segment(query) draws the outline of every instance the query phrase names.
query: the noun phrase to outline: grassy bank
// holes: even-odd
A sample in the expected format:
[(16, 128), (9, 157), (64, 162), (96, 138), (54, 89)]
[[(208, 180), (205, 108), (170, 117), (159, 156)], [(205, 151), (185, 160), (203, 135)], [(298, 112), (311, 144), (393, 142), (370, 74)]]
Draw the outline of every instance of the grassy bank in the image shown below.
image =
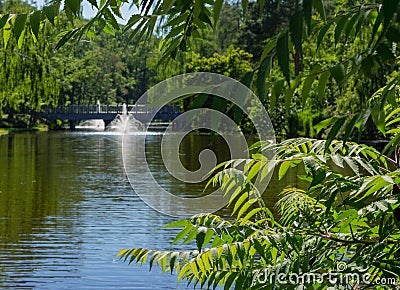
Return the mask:
[(15, 118), (10, 118), (6, 115), (1, 118), (0, 119), (0, 134), (6, 134), (12, 132), (27, 132), (42, 131), (46, 131), (49, 129), (47, 124), (44, 123), (37, 120), (34, 122), (34, 126), (29, 126), (30, 122), (29, 123), (30, 116), (29, 115), (21, 114), (17, 114), (13, 117)]
[(17, 128), (0, 128), (0, 134), (5, 134), (13, 132), (31, 132), (44, 131), (48, 131), (48, 127), (46, 126), (37, 126), (35, 127)]

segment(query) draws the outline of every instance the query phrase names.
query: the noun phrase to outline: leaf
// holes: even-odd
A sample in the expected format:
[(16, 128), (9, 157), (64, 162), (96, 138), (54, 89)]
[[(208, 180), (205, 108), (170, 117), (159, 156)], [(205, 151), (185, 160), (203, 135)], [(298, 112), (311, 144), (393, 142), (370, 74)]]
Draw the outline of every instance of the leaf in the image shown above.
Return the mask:
[(371, 116), (373, 120), (373, 121), (380, 132), (385, 135), (385, 112), (383, 111), (379, 105), (375, 105), (371, 112)]
[(47, 18), (50, 22), (51, 23), (54, 25), (55, 23), (54, 24), (55, 16), (55, 12), (54, 5), (51, 5), (43, 7), (42, 11), (43, 11)]
[(325, 22), (326, 20), (326, 15), (324, 1), (322, 0), (314, 0), (314, 6), (317, 11), (323, 19)]
[(289, 85), (290, 85), (290, 81), (289, 60), (289, 56), (288, 35), (288, 31), (287, 31), (282, 34), (280, 38), (278, 38), (276, 47), (277, 51), (277, 53), (278, 63), (283, 74), (285, 78)]
[(325, 24), (320, 30), (318, 34), (317, 41), (317, 50), (319, 49), (320, 45), (321, 44), (324, 37), (327, 32), (332, 24), (333, 24), (333, 22), (329, 22)]
[(398, 107), (398, 104), (396, 100), (396, 93), (397, 93), (395, 89), (390, 90), (387, 94), (387, 100), (390, 105), (394, 108)]
[(394, 15), (398, 9), (399, 4), (399, 0), (383, 0), (383, 5), (382, 9), (384, 17), (383, 21), (384, 23), (384, 31), (389, 26)]
[(55, 49), (59, 49), (60, 48), (68, 41), (72, 38), (78, 33), (80, 28), (72, 30), (71, 30), (66, 33), (58, 42), (55, 47)]
[[(265, 248), (260, 242), (259, 240), (255, 239), (254, 238), (253, 245), (255, 249), (259, 254), (265, 261), (268, 261), (268, 258), (266, 256), (264, 248), (265, 250)], [(273, 240), (272, 238), (271, 243)]]
[(247, 177), (246, 181), (250, 181), (259, 173), (261, 165), (261, 162), (256, 162), (251, 168), (248, 173), (247, 176)]
[(330, 75), (330, 71), (325, 71), (327, 72), (322, 73), (319, 78), (318, 88), (317, 89), (318, 99), (320, 99), (321, 100), (324, 94), (327, 82), (331, 74)]
[(213, 14), (214, 24), (214, 29), (216, 29), (220, 14), (222, 6), (223, 6), (223, 0), (216, 0), (214, 6)]
[(303, 53), (302, 48), (302, 43), (303, 23), (303, 16), (302, 11), (297, 11), (290, 19), (289, 27), (290, 31), (290, 35), (292, 43), (293, 43), (296, 50), (298, 52), (301, 54)]
[(175, 263), (179, 255), (179, 253), (175, 252), (173, 253), (172, 253), (170, 258), (169, 265), (171, 274), (172, 274), (174, 269), (176, 265)]
[(227, 274), (227, 276), (226, 280), (224, 284), (224, 290), (228, 290), (232, 288), (231, 287), (236, 278), (236, 276), (239, 274), (236, 272), (231, 272)]
[(178, 220), (171, 222), (166, 225), (162, 226), (162, 228), (173, 228), (186, 227), (191, 225), (190, 221), (186, 220)]
[(120, 11), (121, 3), (119, 0), (110, 0), (109, 5), (110, 6), (113, 13), (118, 17), (122, 19), (123, 17)]
[(357, 13), (353, 15), (353, 16), (348, 22), (346, 26), (345, 33), (346, 39), (346, 43), (347, 41), (347, 39), (350, 34), (350, 33), (356, 26), (356, 24), (362, 15), (363, 11), (359, 12), (361, 13)]
[(379, 57), (385, 61), (390, 61), (395, 59), (395, 55), (393, 54), (392, 47), (390, 46), (385, 43), (380, 43), (376, 49), (379, 56)]
[(240, 82), (249, 88), (251, 88), (253, 83), (255, 72), (255, 70), (251, 70), (253, 71), (248, 72), (241, 78)]
[(258, 94), (259, 97), (262, 102), (265, 100), (265, 82), (268, 75), (270, 74), (272, 63), (273, 54), (271, 53), (262, 61), (260, 65), (260, 69), (258, 71), (256, 82), (256, 86)]
[(298, 75), (295, 79), (290, 82), (290, 86), (286, 89), (285, 94), (285, 104), (286, 114), (290, 113), (289, 112), (291, 102), (294, 92), (298, 85), (300, 80), (300, 75)]
[(276, 38), (274, 37), (269, 39), (268, 39), (265, 45), (261, 56), (261, 60), (263, 60), (269, 55), (273, 48), (275, 48), (276, 44)]
[(372, 10), (366, 10), (368, 11), (362, 10), (364, 11), (360, 12), (360, 16), (358, 22), (356, 26), (356, 28), (354, 36), (356, 37), (359, 33), (360, 30), (364, 23), (371, 11)]
[[(221, 98), (217, 97), (216, 97), (212, 99), (212, 106), (211, 104), (212, 109), (222, 112), (224, 112), (226, 111), (227, 103), (226, 99)], [(213, 119), (215, 120), (215, 123), (212, 122), (211, 124), (215, 124), (217, 127), (217, 124), (220, 124), (220, 115), (217, 116), (213, 116), (218, 118)], [(213, 117), (212, 115), (211, 118)], [(211, 121), (213, 121), (212, 119)]]
[(400, 30), (394, 27), (390, 27), (386, 35), (389, 41), (394, 42), (400, 42)]
[(234, 208), (232, 212), (232, 215), (235, 214), (236, 211), (241, 207), (243, 203), (248, 197), (248, 195), (246, 191), (245, 194), (244, 192), (236, 202)]
[(359, 169), (357, 165), (350, 157), (346, 156), (342, 158), (344, 159), (344, 160), (349, 166), (353, 171), (354, 173), (358, 175), (359, 173)]
[(336, 121), (329, 132), (327, 138), (325, 145), (325, 152), (327, 152), (329, 147), (333, 140), (333, 139), (337, 138), (338, 133), (342, 126), (346, 120), (346, 117), (341, 117), (336, 120)]
[(157, 16), (155, 16), (153, 15), (149, 21), (148, 24), (147, 30), (146, 39), (149, 39), (151, 36), (154, 30), (154, 28), (156, 24), (157, 20)]
[(209, 96), (210, 95), (204, 94), (199, 94), (192, 98), (190, 103), (188, 107), (188, 110), (191, 110), (197, 108), (201, 108), (206, 101), (208, 100)]
[(5, 25), (7, 22), (9, 18), (9, 14), (4, 14), (0, 19), (0, 29), (2, 29)]
[(31, 30), (34, 36), (35, 40), (37, 41), (40, 28), (41, 11), (35, 11), (34, 13), (30, 15), (29, 20), (31, 28)]
[(374, 39), (376, 34), (378, 30), (382, 23), (384, 17), (383, 13), (379, 13), (375, 20), (372, 30), (372, 34), (371, 39), (369, 45), (370, 47)]
[(326, 128), (335, 122), (338, 118), (339, 117), (333, 117), (326, 119), (320, 122), (313, 127), (316, 132), (317, 135), (322, 129)]
[(207, 232), (207, 228), (205, 227), (199, 227), (196, 234), (196, 244), (199, 251), (201, 251), (201, 250), (203, 246), (205, 237)]
[(333, 162), (334, 163), (336, 164), (334, 165), (340, 166), (338, 167), (344, 168), (343, 163), (343, 157), (338, 154), (333, 154), (332, 156), (331, 154), (331, 158)]
[[(302, 95), (302, 106), (304, 107), (309, 95), (309, 93), (313, 83), (315, 80), (317, 76), (313, 70), (311, 75), (307, 77), (305, 81), (304, 82), (301, 95)], [(319, 67), (318, 68), (319, 70)]]
[(305, 22), (307, 26), (308, 30), (309, 31), (311, 27), (312, 7), (312, 0), (303, 0), (303, 11)]
[(115, 30), (119, 31), (120, 29), (120, 27), (114, 16), (111, 11), (107, 8), (103, 10), (104, 15), (106, 18), (110, 23)]
[(25, 31), (24, 29), (21, 33), (21, 34), (18, 40), (17, 45), (18, 49), (21, 49), (22, 48), (24, 37)]
[(290, 168), (293, 163), (293, 161), (283, 161), (279, 169), (278, 179), (281, 180), (284, 176), (289, 168)]
[(257, 213), (263, 210), (263, 208), (258, 207), (253, 209), (240, 221), (241, 226), (242, 225), (251, 218)]
[(65, 0), (65, 6), (66, 4), (76, 17), (79, 14), (80, 10), (81, 1), (79, 0)]
[(172, 29), (171, 30), (167, 35), (165, 38), (166, 39), (173, 38), (177, 36), (177, 35), (182, 33), (184, 30), (186, 26), (186, 23), (183, 23), (178, 26), (177, 26)]
[(302, 159), (304, 164), (307, 172), (312, 174), (312, 176), (314, 176), (316, 172), (317, 168), (317, 163), (313, 156), (308, 156), (303, 158)]
[(344, 28), (347, 23), (349, 16), (347, 13), (346, 15), (344, 15), (339, 19), (335, 28), (334, 36), (335, 42), (335, 44), (336, 46), (339, 41), (340, 36)]
[(196, 238), (196, 236), (197, 232), (195, 228), (193, 228), (189, 233), (185, 239), (181, 244), (186, 244), (192, 241), (192, 240)]
[(187, 235), (189, 234), (189, 233), (193, 228), (193, 226), (191, 226), (186, 227), (176, 235), (174, 239), (171, 244), (175, 244), (181, 240)]
[(27, 14), (20, 14), (16, 16), (15, 21), (13, 25), (13, 33), (16, 40), (18, 41), (20, 37), (23, 30), (24, 30), (27, 17)]
[(358, 121), (355, 126), (358, 128), (359, 132), (358, 140), (359, 138), (360, 140), (362, 132), (371, 114), (373, 107), (374, 106), (370, 106), (368, 109), (363, 112), (360, 113), (360, 117)]
[(329, 68), (329, 70), (331, 74), (334, 78), (338, 85), (339, 86), (344, 85), (342, 84), (346, 81), (346, 77), (345, 68), (344, 66), (341, 62), (333, 67)]
[(272, 110), (275, 108), (277, 101), (279, 97), (282, 92), (284, 86), (285, 80), (283, 79), (276, 81), (272, 90), (270, 102), (271, 110)]
[(7, 46), (7, 45), (11, 35), (12, 26), (10, 22), (11, 22), (11, 18), (5, 25), (3, 29), (3, 37), (4, 47), (6, 50)]
[(132, 15), (125, 26), (124, 25), (123, 32), (129, 31), (128, 30), (131, 28), (139, 21), (142, 20), (142, 16), (140, 15), (135, 14), (133, 15)]
[(353, 209), (349, 209), (351, 210), (347, 210), (339, 214), (335, 220), (335, 222), (340, 222), (347, 218), (347, 217), (351, 216), (358, 217), (358, 213), (357, 210)]
[(175, 4), (176, 0), (166, 0), (162, 1), (162, 4), (161, 9), (162, 13), (167, 14), (169, 13), (173, 5)]
[(97, 4), (96, 0), (88, 0), (88, 1), (90, 4), (98, 9), (99, 8)]
[(320, 185), (326, 177), (326, 171), (324, 170), (319, 170), (313, 177), (313, 179), (309, 187), (312, 188), (312, 187)]
[(343, 143), (345, 143), (348, 139), (353, 131), (357, 122), (358, 121), (360, 116), (359, 115), (355, 115), (346, 126), (345, 132), (343, 138)]

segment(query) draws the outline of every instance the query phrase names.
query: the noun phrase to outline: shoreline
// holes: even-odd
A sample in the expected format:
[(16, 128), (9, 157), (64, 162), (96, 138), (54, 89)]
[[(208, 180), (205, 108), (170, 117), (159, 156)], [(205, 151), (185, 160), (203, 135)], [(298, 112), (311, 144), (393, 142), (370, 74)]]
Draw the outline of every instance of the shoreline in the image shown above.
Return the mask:
[(5, 135), (10, 133), (14, 133), (31, 132), (41, 132), (48, 131), (50, 130), (46, 127), (32, 127), (30, 128), (0, 128), (0, 135)]

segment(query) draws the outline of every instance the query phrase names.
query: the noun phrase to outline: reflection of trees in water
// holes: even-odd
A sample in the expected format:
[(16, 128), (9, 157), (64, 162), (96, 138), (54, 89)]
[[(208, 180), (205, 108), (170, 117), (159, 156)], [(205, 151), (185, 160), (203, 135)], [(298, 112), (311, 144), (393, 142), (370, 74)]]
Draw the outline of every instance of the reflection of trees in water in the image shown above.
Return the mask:
[(80, 243), (76, 239), (75, 226), (79, 218), (79, 211), (72, 210), (79, 197), (79, 191), (70, 190), (74, 187), (74, 175), (77, 169), (73, 162), (79, 157), (70, 154), (68, 145), (58, 138), (44, 138), (39, 134), (17, 134), (2, 136), (0, 140), (0, 240), (0, 255), (4, 264), (0, 269), (0, 279), (4, 279), (0, 284), (5, 287), (14, 283), (23, 284), (23, 280), (28, 278), (42, 266), (48, 266), (50, 272), (59, 266), (61, 271), (57, 275), (68, 277), (78, 277), (78, 273), (74, 271), (81, 262), (77, 259), (69, 259), (72, 257), (81, 255)]

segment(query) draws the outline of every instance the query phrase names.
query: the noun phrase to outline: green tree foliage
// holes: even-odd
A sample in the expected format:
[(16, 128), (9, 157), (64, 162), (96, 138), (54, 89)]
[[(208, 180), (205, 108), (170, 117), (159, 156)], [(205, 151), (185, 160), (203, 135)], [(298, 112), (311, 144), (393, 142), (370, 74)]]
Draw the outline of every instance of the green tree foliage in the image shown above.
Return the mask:
[[(190, 58), (186, 63), (185, 72), (191, 73), (194, 72), (210, 72), (225, 75), (237, 80), (241, 79), (247, 74), (253, 71), (253, 68), (250, 62), (252, 55), (232, 45), (227, 48), (226, 53), (222, 55), (215, 52), (212, 57), (201, 57), (198, 53), (193, 53)], [(208, 107), (222, 112), (234, 118), (235, 114), (239, 109), (225, 100), (211, 96), (200, 95), (202, 96), (187, 97), (189, 98), (184, 99), (183, 109), (191, 109), (201, 107)], [(241, 118), (240, 120), (236, 120), (241, 127), (248, 130), (248, 120), (245, 118)]]
[(220, 16), (218, 25), (217, 25), (216, 29), (217, 43), (219, 48), (224, 52), (231, 45), (237, 46), (241, 31), (243, 30), (241, 27), (243, 18), (241, 9), (239, 3), (224, 2), (221, 9), (223, 12)]
[(251, 53), (255, 56), (255, 62), (260, 59), (263, 49), (265, 40), (274, 36), (288, 26), (290, 17), (298, 8), (299, 2), (294, 0), (284, 1), (268, 0), (263, 3), (250, 1), (246, 9), (246, 13), (244, 19), (237, 42), (240, 47)]
[[(0, 70), (0, 104), (1, 102), (0, 112), (6, 113), (12, 116), (15, 111), (26, 110), (26, 111), (37, 110), (44, 104), (56, 104), (59, 90), (59, 87), (53, 74), (54, 72), (50, 60), (52, 54), (46, 42), (41, 39), (32, 39), (30, 36), (23, 33), (18, 37), (7, 39), (7, 30), (2, 30), (0, 35), (7, 43), (8, 49), (4, 49), (0, 50), (0, 57), (2, 65), (2, 70)], [(3, 7), (2, 12), (20, 12), (29, 11), (29, 5), (18, 2), (11, 3), (7, 1)]]
[(231, 78), (239, 80), (245, 76), (245, 74), (251, 72), (253, 69), (249, 61), (251, 60), (252, 56), (251, 54), (244, 51), (231, 45), (228, 48), (225, 54), (221, 55), (215, 52), (212, 57), (202, 57), (198, 54), (194, 54), (191, 60), (187, 62), (186, 67), (186, 72), (210, 72), (222, 74), (231, 77)]
[[(190, 283), (209, 289), (220, 285), (226, 289), (279, 289), (298, 289), (299, 285), (289, 278), (295, 273), (315, 277), (302, 285), (311, 289), (323, 289), (332, 285), (335, 289), (356, 288), (363, 285), (350, 275), (367, 275), (369, 286), (378, 286), (380, 278), (399, 278), (400, 231), (399, 198), (399, 172), (390, 170), (393, 161), (380, 155), (378, 151), (363, 145), (338, 141), (329, 144), (325, 141), (304, 138), (287, 140), (279, 144), (257, 144), (260, 149), (272, 150), (277, 153), (273, 161), (256, 152), (250, 160), (232, 160), (219, 166), (223, 169), (211, 181), (216, 184), (220, 184), (229, 196), (233, 209), (233, 219), (225, 220), (213, 214), (199, 214), (190, 219), (171, 223), (168, 227), (183, 227), (172, 243), (196, 241), (196, 250), (182, 252), (156, 251), (144, 248), (124, 249), (117, 255), (130, 263), (143, 264), (145, 260), (150, 260), (150, 267), (157, 263), (164, 272), (176, 272), (179, 280), (186, 280)], [(307, 181), (304, 188), (287, 187), (280, 194), (281, 198), (275, 206), (281, 217), (277, 221), (265, 204), (254, 184), (256, 179), (255, 172), (261, 172), (261, 176), (267, 177), (272, 164), (281, 179), (291, 168), (303, 167), (305, 172), (303, 179)], [(325, 278), (330, 273), (337, 273), (336, 281)], [(354, 174), (343, 174), (346, 170)]]
[[(177, 74), (181, 69), (175, 65), (157, 65), (160, 55), (158, 51), (159, 39), (155, 36), (142, 45), (125, 47), (128, 41), (128, 36), (117, 33), (113, 35), (107, 34), (99, 26), (93, 27), (92, 34), (87, 35), (80, 43), (67, 44), (55, 50), (54, 38), (58, 29), (74, 29), (66, 16), (59, 16), (54, 18), (55, 27), (45, 22), (45, 17), (53, 16), (50, 6), (41, 11), (35, 9), (26, 3), (17, 1), (5, 1), (0, 18), (0, 26), (4, 28), (0, 32), (3, 48), (0, 52), (0, 57), (3, 68), (0, 72), (0, 98), (1, 108), (0, 113), (6, 113), (11, 120), (15, 113), (37, 111), (44, 105), (85, 104), (94, 104), (98, 100), (102, 103), (134, 103), (148, 88), (166, 77)], [(24, 24), (30, 26), (29, 31), (23, 30), (23, 26), (17, 28), (19, 14), (28, 17)], [(88, 20), (76, 20), (74, 26), (87, 25)]]

